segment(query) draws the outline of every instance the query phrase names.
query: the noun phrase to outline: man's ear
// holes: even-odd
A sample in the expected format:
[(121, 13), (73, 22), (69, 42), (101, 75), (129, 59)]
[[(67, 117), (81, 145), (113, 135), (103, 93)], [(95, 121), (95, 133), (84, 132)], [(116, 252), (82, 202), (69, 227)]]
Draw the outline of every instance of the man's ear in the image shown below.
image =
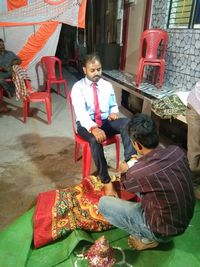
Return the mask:
[(84, 74), (86, 74), (86, 68), (84, 66), (83, 69)]
[(136, 141), (136, 143), (138, 147), (139, 150), (142, 150), (143, 147), (142, 146), (139, 142)]

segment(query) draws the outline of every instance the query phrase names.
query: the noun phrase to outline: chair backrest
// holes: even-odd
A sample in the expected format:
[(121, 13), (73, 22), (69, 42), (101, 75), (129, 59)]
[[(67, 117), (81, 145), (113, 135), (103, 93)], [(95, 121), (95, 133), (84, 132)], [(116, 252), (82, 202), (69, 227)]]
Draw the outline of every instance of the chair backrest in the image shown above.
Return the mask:
[[(62, 73), (62, 63), (60, 59), (54, 56), (45, 56), (41, 58), (41, 65), (44, 72), (45, 78), (48, 79), (54, 79), (54, 80), (58, 78), (61, 79), (63, 78)], [(58, 66), (58, 68), (55, 67)]]
[(26, 79), (24, 80), (26, 87), (27, 91), (27, 95), (28, 95), (32, 93), (34, 93), (34, 91), (31, 84), (31, 80)]
[(75, 136), (77, 133), (75, 126), (75, 122), (74, 111), (72, 103), (71, 94), (71, 92), (68, 92), (67, 97), (70, 110), (71, 119), (72, 123), (72, 128)]
[(12, 70), (12, 80), (15, 86), (16, 98), (19, 99), (24, 99), (32, 92), (33, 92), (31, 85), (30, 78), (26, 70), (24, 69), (19, 65), (13, 65)]
[(149, 30), (145, 30), (142, 34), (140, 42), (140, 58), (153, 59), (159, 58), (163, 60), (164, 56), (166, 49), (168, 39), (168, 35), (167, 32), (161, 29), (147, 29)]

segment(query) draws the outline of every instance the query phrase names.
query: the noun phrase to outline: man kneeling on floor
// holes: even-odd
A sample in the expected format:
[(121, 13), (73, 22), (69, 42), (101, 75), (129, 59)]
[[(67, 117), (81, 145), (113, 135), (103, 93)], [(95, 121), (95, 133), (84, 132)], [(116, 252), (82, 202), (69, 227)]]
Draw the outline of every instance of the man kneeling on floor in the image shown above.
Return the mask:
[(128, 242), (130, 246), (137, 250), (142, 250), (156, 247), (161, 243), (170, 241), (174, 237), (183, 233), (186, 229), (193, 215), (195, 200), (190, 170), (185, 152), (177, 146), (169, 146), (165, 148), (159, 147), (159, 136), (154, 121), (148, 116), (144, 114), (136, 114), (131, 120), (127, 127), (128, 133), (134, 147), (141, 156), (132, 167), (128, 168), (128, 164), (124, 162), (121, 165), (121, 186), (128, 191), (140, 195), (141, 202), (137, 203), (123, 200), (109, 196), (105, 196), (101, 197), (99, 204), (100, 213), (113, 225), (126, 231), (130, 234)]

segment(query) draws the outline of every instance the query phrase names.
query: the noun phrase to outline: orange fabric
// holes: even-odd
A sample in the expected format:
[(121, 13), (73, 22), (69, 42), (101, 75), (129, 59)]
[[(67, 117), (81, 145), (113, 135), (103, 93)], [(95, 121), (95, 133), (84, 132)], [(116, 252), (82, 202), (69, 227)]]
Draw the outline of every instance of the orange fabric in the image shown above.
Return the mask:
[(46, 22), (0, 22), (0, 27), (10, 27), (21, 26), (25, 26), (34, 25), (48, 23)]
[(59, 23), (57, 22), (46, 22), (48, 23), (43, 23), (36, 33), (29, 37), (26, 43), (23, 48), (19, 51), (18, 55), (22, 61), (21, 67), (26, 68), (38, 52), (39, 51), (42, 49), (50, 37), (56, 29)]
[(16, 9), (27, 5), (28, 4), (28, 0), (16, 0), (18, 1), (14, 0), (7, 0), (7, 7), (8, 11)]
[(85, 28), (85, 18), (86, 8), (87, 0), (82, 0), (81, 6), (79, 7), (78, 20), (78, 27), (83, 28)]
[(44, 0), (44, 2), (45, 2), (52, 5), (57, 5), (62, 3), (66, 0), (56, 0), (58, 1), (50, 0)]

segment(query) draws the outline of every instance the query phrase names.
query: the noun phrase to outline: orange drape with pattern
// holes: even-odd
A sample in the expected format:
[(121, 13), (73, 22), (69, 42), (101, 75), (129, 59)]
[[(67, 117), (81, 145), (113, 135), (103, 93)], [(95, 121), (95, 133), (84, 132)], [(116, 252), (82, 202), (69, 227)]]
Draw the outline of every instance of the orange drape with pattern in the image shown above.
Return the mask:
[(27, 42), (18, 54), (19, 58), (20, 57), (22, 61), (21, 67), (26, 68), (38, 52), (39, 51), (43, 48), (49, 38), (56, 29), (59, 23), (57, 22), (45, 22), (47, 23), (43, 23), (37, 31), (36, 33), (29, 37)]
[(16, 0), (18, 1), (14, 0), (7, 0), (7, 7), (8, 11), (16, 9), (27, 5), (28, 4), (28, 0)]

